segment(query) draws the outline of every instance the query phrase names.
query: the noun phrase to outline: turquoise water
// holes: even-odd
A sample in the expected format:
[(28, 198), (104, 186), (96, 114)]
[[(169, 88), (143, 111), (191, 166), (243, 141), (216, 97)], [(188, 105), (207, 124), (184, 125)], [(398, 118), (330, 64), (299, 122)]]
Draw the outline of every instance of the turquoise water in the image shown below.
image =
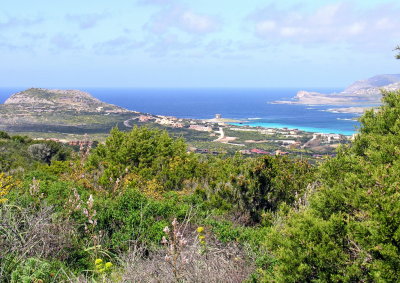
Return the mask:
[(275, 129), (280, 128), (297, 129), (302, 131), (311, 132), (315, 132), (328, 134), (332, 133), (345, 135), (349, 136), (354, 135), (355, 131), (342, 130), (338, 129), (333, 129), (319, 128), (311, 127), (299, 126), (295, 127), (292, 125), (288, 125), (277, 123), (268, 123), (257, 122), (253, 123), (230, 123), (228, 124), (239, 126), (261, 127), (268, 128), (273, 128)]

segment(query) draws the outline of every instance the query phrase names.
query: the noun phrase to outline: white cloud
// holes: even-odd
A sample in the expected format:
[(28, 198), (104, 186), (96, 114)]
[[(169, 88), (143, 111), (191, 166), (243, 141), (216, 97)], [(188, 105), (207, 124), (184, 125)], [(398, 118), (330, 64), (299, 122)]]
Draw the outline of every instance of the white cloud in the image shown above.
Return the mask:
[(260, 10), (258, 10), (248, 17), (253, 26), (253, 30), (258, 37), (266, 40), (279, 43), (284, 41), (301, 44), (332, 43), (343, 43), (349, 45), (375, 46), (400, 37), (400, 6), (395, 4), (389, 4), (379, 5), (366, 9), (357, 8), (345, 1), (337, 3), (324, 5), (310, 13), (310, 12), (297, 6), (287, 10), (278, 9), (276, 6), (272, 5)]
[(217, 31), (220, 26), (220, 21), (215, 17), (195, 12), (189, 9), (182, 6), (178, 6), (174, 5), (163, 9), (158, 13), (154, 15), (151, 19), (145, 26), (146, 29), (156, 33), (164, 33), (169, 31), (172, 29), (177, 29), (184, 32), (192, 34), (204, 34), (211, 33)]
[(348, 27), (348, 30), (349, 34), (354, 35), (361, 34), (365, 31), (366, 25), (364, 22), (356, 22), (352, 24)]
[(195, 13), (191, 11), (185, 11), (181, 16), (181, 22), (180, 24), (182, 28), (186, 30), (191, 32), (202, 33), (212, 32), (216, 30), (217, 24), (215, 20), (212, 17)]

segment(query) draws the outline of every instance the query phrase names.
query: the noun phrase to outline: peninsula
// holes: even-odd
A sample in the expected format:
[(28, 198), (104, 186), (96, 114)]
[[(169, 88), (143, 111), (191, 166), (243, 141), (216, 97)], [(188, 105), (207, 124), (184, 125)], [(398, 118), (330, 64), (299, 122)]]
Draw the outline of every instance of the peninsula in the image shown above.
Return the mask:
[(363, 80), (357, 81), (352, 84), (343, 91), (339, 93), (324, 94), (322, 93), (305, 91), (303, 90), (298, 92), (296, 96), (292, 99), (287, 101), (276, 101), (273, 103), (284, 104), (295, 104), (318, 105), (347, 106), (350, 107), (333, 108), (328, 110), (331, 111), (345, 113), (361, 113), (368, 109), (373, 105), (379, 105), (382, 97), (382, 91), (394, 91), (400, 89), (400, 74), (389, 74), (387, 75), (379, 75)]

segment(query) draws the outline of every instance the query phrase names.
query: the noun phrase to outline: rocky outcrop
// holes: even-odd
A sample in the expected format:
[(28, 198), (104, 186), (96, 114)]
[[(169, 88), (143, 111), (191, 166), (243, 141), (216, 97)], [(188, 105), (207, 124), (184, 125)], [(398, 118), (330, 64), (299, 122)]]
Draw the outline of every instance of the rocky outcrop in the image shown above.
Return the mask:
[(291, 101), (278, 101), (275, 103), (301, 104), (316, 105), (340, 105), (363, 104), (379, 104), (382, 96), (382, 90), (391, 91), (400, 90), (400, 74), (393, 75), (380, 75), (364, 80), (357, 81), (348, 87), (343, 91), (339, 93), (328, 94), (324, 94), (316, 92), (300, 91), (297, 94)]
[(30, 110), (41, 109), (45, 108), (48, 111), (78, 111), (99, 112), (103, 111), (108, 112), (127, 112), (128, 110), (114, 105), (105, 103), (95, 98), (91, 95), (89, 93), (77, 90), (54, 90), (38, 88), (33, 88), (14, 94), (5, 101), (4, 106), (13, 106), (19, 108), (25, 108)]

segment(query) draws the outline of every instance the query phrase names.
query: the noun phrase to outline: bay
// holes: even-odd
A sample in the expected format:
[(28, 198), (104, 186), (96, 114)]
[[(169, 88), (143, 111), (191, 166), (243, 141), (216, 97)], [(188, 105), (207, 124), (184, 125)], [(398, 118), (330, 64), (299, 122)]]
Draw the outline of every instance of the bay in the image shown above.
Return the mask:
[[(326, 111), (330, 106), (316, 106), (281, 104), (273, 104), (272, 102), (278, 100), (287, 100), (295, 96), (299, 88), (264, 88), (260, 89), (200, 88), (191, 89), (137, 88), (79, 88), (80, 90), (87, 91), (100, 100), (132, 110), (159, 115), (174, 116), (179, 118), (202, 119), (211, 119), (218, 113), (224, 118), (229, 118), (244, 121), (243, 125), (277, 128), (295, 128), (306, 131), (352, 135), (360, 124), (355, 119), (359, 116), (355, 114), (332, 113)], [(24, 89), (18, 88), (0, 88), (0, 100), (2, 104), (9, 95)], [(341, 89), (331, 88), (306, 88), (306, 90), (327, 93), (337, 92)]]

